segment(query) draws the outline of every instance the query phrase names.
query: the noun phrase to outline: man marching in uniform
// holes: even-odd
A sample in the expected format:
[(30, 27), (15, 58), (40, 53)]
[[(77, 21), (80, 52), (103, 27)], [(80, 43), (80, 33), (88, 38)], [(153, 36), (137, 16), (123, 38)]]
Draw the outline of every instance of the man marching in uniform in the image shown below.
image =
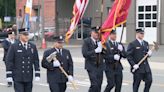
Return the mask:
[(135, 40), (128, 45), (127, 54), (127, 58), (131, 66), (131, 70), (134, 69), (137, 71), (133, 72), (133, 92), (138, 92), (139, 86), (142, 79), (145, 83), (145, 85), (144, 92), (149, 92), (152, 82), (152, 75), (150, 67), (147, 59), (142, 63), (140, 64), (142, 65), (138, 65), (138, 63), (147, 53), (150, 57), (152, 55), (152, 51), (150, 49), (149, 51), (149, 46), (148, 41), (147, 43), (144, 39), (143, 41), (144, 37), (144, 30), (142, 29), (137, 29), (136, 32), (136, 40)]
[(107, 79), (107, 83), (108, 83), (104, 92), (111, 92), (112, 88), (115, 87), (115, 92), (121, 92), (122, 83), (123, 75), (122, 71), (123, 69), (122, 65), (120, 61), (122, 57), (125, 58), (126, 58), (126, 53), (123, 45), (122, 44), (117, 42), (116, 40), (117, 36), (116, 38), (116, 32), (117, 31), (113, 30), (112, 31), (110, 34), (110, 40), (106, 42), (106, 53), (104, 59), (105, 57), (105, 63), (106, 67), (105, 71)]
[[(9, 28), (7, 32), (8, 34), (8, 39), (7, 37), (4, 41), (3, 39), (2, 45), (4, 49), (4, 55), (3, 60), (5, 63), (6, 66), (6, 59), (5, 61), (7, 53), (11, 44), (14, 44), (17, 40), (15, 38), (15, 34), (11, 28)], [(8, 87), (11, 87), (12, 85), (12, 81), (11, 81), (7, 79), (8, 85)]]
[(28, 41), (28, 31), (25, 29), (20, 29), (19, 32), (20, 34), (19, 38), (19, 42), (12, 44), (10, 47), (6, 57), (7, 75), (7, 79), (11, 81), (13, 80), (14, 82), (14, 86), (15, 92), (32, 92), (32, 91), (33, 83), (32, 85), (33, 77), (33, 65), (35, 69), (35, 80), (38, 81), (39, 81), (40, 77), (40, 68), (39, 63), (38, 52), (36, 46)]
[(99, 35), (98, 33), (99, 29), (98, 27), (94, 27), (93, 29), (92, 27), (91, 36), (91, 37), (86, 38), (84, 41), (82, 48), (82, 52), (83, 56), (85, 59), (85, 69), (87, 70), (91, 84), (91, 85), (88, 92), (101, 92), (101, 88), (103, 77), (104, 64), (102, 56), (102, 45), (100, 41), (99, 40)]
[[(67, 87), (66, 84), (67, 81), (72, 82), (74, 80), (73, 77), (73, 64), (72, 57), (69, 50), (63, 48), (63, 44), (64, 40), (62, 36), (58, 36), (53, 38), (55, 39), (54, 47), (45, 51), (43, 57), (42, 63), (42, 67), (47, 69), (47, 81), (48, 81), (51, 92), (65, 92)], [(63, 68), (69, 76), (68, 75), (68, 79), (60, 69), (60, 67), (64, 67)], [(55, 58), (57, 59), (52, 59)], [(48, 59), (49, 58), (51, 59)]]

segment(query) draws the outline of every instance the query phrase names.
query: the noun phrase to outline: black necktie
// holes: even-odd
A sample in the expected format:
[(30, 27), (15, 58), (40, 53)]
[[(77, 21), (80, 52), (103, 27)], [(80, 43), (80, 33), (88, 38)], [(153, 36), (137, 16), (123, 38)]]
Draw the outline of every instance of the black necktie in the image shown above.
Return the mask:
[(98, 46), (98, 41), (95, 41), (95, 44), (97, 48)]
[(58, 49), (60, 54), (61, 55), (62, 55), (61, 50), (62, 49)]
[(25, 44), (24, 43), (24, 48), (27, 49), (27, 45)]
[(113, 42), (113, 44), (116, 48), (116, 42)]
[(144, 46), (144, 42), (142, 40), (141, 45)]

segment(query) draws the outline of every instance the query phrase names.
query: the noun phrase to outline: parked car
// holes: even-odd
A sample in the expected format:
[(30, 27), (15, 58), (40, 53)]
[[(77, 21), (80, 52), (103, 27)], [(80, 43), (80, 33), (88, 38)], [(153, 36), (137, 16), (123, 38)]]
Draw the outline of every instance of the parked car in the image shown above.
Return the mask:
[[(43, 30), (43, 35), (45, 38), (47, 40), (51, 41), (55, 33), (54, 31), (54, 27), (48, 27)], [(36, 31), (34, 34), (34, 32), (30, 32), (29, 35), (29, 39), (32, 40), (37, 40), (41, 39), (42, 35), (42, 30), (38, 30), (40, 31)]]
[(33, 33), (35, 32), (30, 32), (29, 35), (29, 39), (32, 40), (39, 40), (41, 37), (41, 31), (36, 31), (38, 32)]
[(44, 36), (46, 40), (50, 41), (54, 40), (52, 38), (54, 37), (55, 33), (54, 28), (46, 28), (48, 29), (44, 29)]

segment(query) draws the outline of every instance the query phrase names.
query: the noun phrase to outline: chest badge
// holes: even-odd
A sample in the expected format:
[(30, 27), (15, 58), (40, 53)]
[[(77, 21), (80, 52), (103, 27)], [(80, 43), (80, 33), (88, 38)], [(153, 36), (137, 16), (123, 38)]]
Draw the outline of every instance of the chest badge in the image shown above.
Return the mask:
[(68, 54), (66, 58), (69, 59), (69, 58)]
[(136, 49), (140, 49), (142, 47), (136, 47)]
[(32, 48), (31, 47), (31, 52), (34, 53), (34, 49)]

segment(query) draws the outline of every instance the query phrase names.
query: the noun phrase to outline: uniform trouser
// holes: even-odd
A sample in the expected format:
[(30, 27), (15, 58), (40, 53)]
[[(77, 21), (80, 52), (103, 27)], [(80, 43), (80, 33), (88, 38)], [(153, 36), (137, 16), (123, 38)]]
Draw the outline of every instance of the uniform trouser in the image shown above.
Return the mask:
[(14, 81), (14, 88), (15, 92), (32, 92), (32, 86), (33, 86), (32, 82), (20, 82)]
[(67, 87), (66, 84), (67, 83), (49, 83), (49, 87), (51, 92), (65, 92)]
[(123, 76), (122, 71), (116, 71), (118, 72), (114, 71), (107, 71), (105, 72), (106, 74), (107, 80), (107, 84), (106, 88), (104, 92), (112, 92), (110, 91), (114, 88), (112, 87), (115, 87), (115, 92), (121, 92), (122, 82)]
[[(8, 82), (8, 85), (12, 85), (12, 82)], [(5, 65), (6, 67), (6, 62), (4, 60)], [(8, 77), (6, 74), (6, 79)]]
[(88, 92), (101, 92), (101, 88), (103, 77), (103, 70), (101, 69), (98, 69), (94, 70), (87, 70), (91, 84), (91, 85)]
[(134, 82), (133, 80), (133, 92), (138, 92), (139, 86), (142, 79), (145, 83), (145, 85), (144, 92), (149, 92), (152, 82), (152, 73), (150, 72), (148, 73), (134, 73), (133, 78)]

